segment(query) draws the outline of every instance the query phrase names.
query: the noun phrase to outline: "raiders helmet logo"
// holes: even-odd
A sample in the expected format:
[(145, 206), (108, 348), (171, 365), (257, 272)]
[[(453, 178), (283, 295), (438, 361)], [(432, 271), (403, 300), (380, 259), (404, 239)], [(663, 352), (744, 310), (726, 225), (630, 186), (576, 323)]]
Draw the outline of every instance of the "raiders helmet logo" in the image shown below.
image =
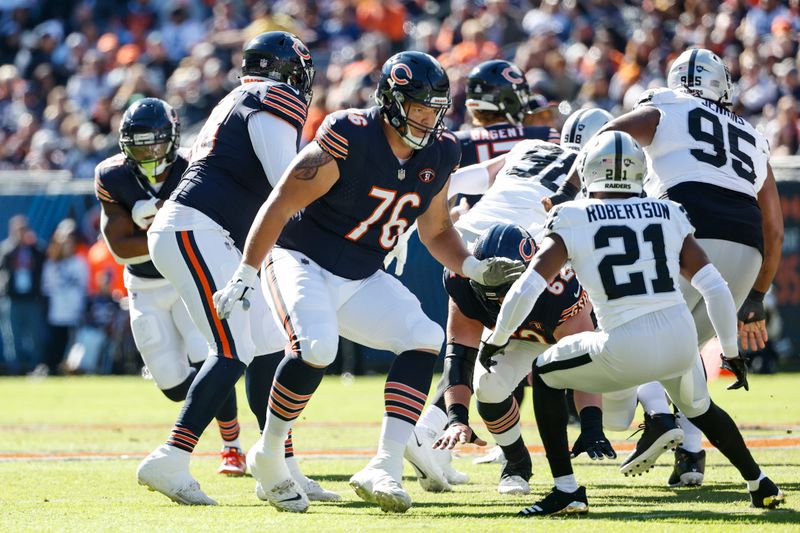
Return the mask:
[(536, 250), (536, 246), (534, 240), (531, 238), (525, 238), (520, 241), (519, 248), (520, 256), (526, 261), (530, 261), (535, 254)]
[(424, 183), (428, 183), (432, 182), (435, 178), (435, 173), (431, 168), (427, 168), (420, 171), (419, 176), (420, 181)]
[(403, 63), (398, 63), (393, 65), (390, 72), (390, 77), (394, 84), (399, 85), (407, 85), (412, 78), (412, 73), (410, 67)]
[(524, 79), (521, 74), (516, 68), (509, 66), (502, 71), (501, 74), (504, 78), (512, 83), (517, 84), (523, 83)]

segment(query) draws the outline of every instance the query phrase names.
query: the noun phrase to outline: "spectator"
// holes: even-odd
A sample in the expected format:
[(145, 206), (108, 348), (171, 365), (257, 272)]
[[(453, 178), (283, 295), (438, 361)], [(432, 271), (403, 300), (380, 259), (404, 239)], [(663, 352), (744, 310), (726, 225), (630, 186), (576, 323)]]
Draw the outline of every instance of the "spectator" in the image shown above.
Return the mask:
[(24, 374), (31, 371), (38, 364), (41, 351), (41, 338), (44, 331), (44, 305), (41, 287), (42, 272), (45, 259), (44, 254), (38, 247), (35, 233), (29, 228), (27, 218), (23, 215), (16, 215), (9, 221), (9, 237), (0, 244), (0, 293), (6, 300), (12, 338), (13, 352), (6, 355), (7, 365), (12, 374)]
[(77, 241), (77, 229), (74, 219), (64, 219), (58, 226), (47, 249), (47, 259), (44, 264), (41, 283), (43, 292), (49, 299), (47, 321), (49, 328), (48, 342), (45, 352), (45, 361), (36, 367), (33, 374), (41, 376), (53, 375), (60, 372), (60, 366), (72, 334), (83, 318), (87, 295), (88, 269), (85, 259), (76, 253)]

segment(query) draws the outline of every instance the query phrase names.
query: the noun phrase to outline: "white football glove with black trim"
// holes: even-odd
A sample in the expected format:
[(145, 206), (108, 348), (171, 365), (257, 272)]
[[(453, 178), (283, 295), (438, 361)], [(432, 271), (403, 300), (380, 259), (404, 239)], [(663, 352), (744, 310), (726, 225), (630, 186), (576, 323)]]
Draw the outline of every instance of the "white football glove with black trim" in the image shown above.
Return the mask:
[(250, 302), (246, 297), (248, 291), (255, 290), (255, 286), (257, 282), (258, 269), (241, 262), (233, 276), (223, 288), (214, 293), (213, 297), (213, 301), (218, 317), (223, 320), (228, 318), (232, 312), (236, 303), (241, 301), (244, 311), (249, 310)]

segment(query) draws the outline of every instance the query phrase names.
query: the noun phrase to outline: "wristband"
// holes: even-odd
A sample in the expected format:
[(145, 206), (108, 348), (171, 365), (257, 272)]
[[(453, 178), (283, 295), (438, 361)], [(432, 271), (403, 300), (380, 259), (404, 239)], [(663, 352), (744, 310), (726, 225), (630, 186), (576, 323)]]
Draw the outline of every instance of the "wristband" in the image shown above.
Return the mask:
[(469, 411), (466, 405), (456, 403), (448, 406), (447, 410), (448, 414), (448, 423), (451, 425), (455, 423), (462, 424), (468, 426), (469, 424)]
[(759, 302), (763, 302), (764, 296), (765, 298), (765, 293), (757, 290), (755, 289), (751, 289), (747, 297), (747, 299)]

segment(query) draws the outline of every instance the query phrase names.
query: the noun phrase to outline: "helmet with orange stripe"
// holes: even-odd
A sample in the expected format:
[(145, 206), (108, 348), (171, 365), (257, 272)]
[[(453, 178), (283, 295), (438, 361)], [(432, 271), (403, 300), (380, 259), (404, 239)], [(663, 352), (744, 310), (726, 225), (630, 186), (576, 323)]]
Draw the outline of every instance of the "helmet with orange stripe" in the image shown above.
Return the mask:
[(310, 52), (303, 42), (296, 36), (290, 33), (281, 31), (269, 31), (261, 34), (249, 41), (243, 49), (243, 55), (241, 77), (242, 82), (250, 81), (254, 78), (264, 78), (284, 83), (296, 89), (304, 96), (306, 103), (310, 104), (313, 94), (312, 87), (315, 76), (315, 70)]

